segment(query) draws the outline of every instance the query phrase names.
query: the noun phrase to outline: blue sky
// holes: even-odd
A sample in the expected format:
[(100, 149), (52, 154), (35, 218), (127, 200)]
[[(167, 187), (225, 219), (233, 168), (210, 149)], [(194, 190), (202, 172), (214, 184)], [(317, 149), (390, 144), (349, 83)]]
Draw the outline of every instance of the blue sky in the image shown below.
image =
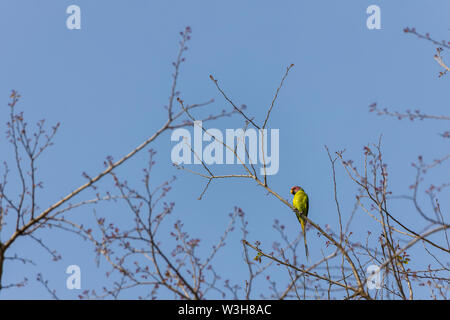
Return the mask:
[[(281, 92), (269, 124), (270, 128), (280, 129), (280, 171), (268, 181), (275, 190), (290, 200), (289, 188), (296, 184), (303, 186), (311, 198), (310, 218), (320, 225), (336, 223), (330, 165), (323, 145), (328, 145), (331, 150), (346, 149), (347, 156), (360, 164), (362, 147), (383, 135), (383, 151), (391, 173), (390, 182), (395, 194), (407, 194), (415, 173), (409, 164), (422, 154), (429, 160), (445, 155), (449, 143), (437, 135), (447, 129), (444, 123), (398, 121), (368, 113), (368, 106), (374, 102), (394, 110), (419, 109), (432, 114), (443, 114), (449, 111), (448, 78), (438, 79), (439, 67), (433, 59), (435, 45), (403, 33), (403, 28), (409, 26), (423, 32), (429, 32), (439, 40), (450, 38), (448, 19), (450, 5), (448, 1), (273, 1), (170, 1), (5, 0), (0, 2), (0, 38), (3, 44), (0, 54), (0, 98), (3, 102), (0, 118), (3, 127), (8, 115), (6, 106), (11, 89), (17, 89), (23, 96), (19, 105), (31, 124), (44, 117), (49, 124), (62, 123), (54, 145), (41, 160), (39, 170), (46, 190), (40, 194), (40, 208), (48, 206), (84, 182), (82, 171), (93, 174), (99, 171), (106, 156), (111, 155), (117, 159), (130, 151), (161, 126), (166, 116), (163, 108), (170, 93), (172, 65), (178, 51), (178, 33), (189, 25), (193, 32), (181, 73), (179, 90), (183, 99), (189, 103), (202, 102), (214, 98), (213, 110), (230, 109), (208, 77), (211, 73), (236, 103), (246, 104), (248, 113), (261, 122), (286, 67), (295, 64)], [(279, 202), (251, 183), (231, 180), (212, 184), (203, 200), (196, 200), (205, 183), (201, 178), (172, 168), (170, 160), (170, 135), (166, 133), (152, 147), (158, 151), (156, 158), (158, 169), (152, 178), (158, 183), (175, 174), (178, 178), (169, 197), (176, 202), (175, 215), (184, 221), (187, 229), (207, 244), (216, 239), (228, 222), (228, 214), (238, 205), (245, 211), (249, 220), (250, 240), (260, 240), (268, 249), (277, 237), (272, 225), (275, 218), (287, 225), (291, 235), (299, 231), (294, 215)], [(27, 277), (31, 280), (26, 288), (8, 290), (0, 294), (0, 298), (47, 298), (45, 289), (33, 279), (41, 271), (62, 298), (75, 298), (79, 292), (65, 290), (66, 266), (76, 264), (82, 268), (82, 289), (94, 289), (102, 284), (105, 264), (97, 268), (93, 259), (92, 247), (75, 237), (54, 232), (42, 235), (64, 258), (56, 263), (36, 246), (23, 241), (16, 244), (14, 251), (34, 257), (38, 266), (7, 265), (5, 272), (6, 281)], [(236, 232), (216, 261), (225, 277), (244, 281), (246, 272), (241, 253), (240, 234)], [(354, 188), (340, 167), (337, 174), (344, 215), (347, 219), (353, 205)], [(141, 152), (117, 172), (138, 184), (148, 153)], [(425, 225), (409, 204), (394, 202), (392, 208), (398, 216), (420, 230)], [(381, 7), (382, 30), (368, 30), (366, 26), (366, 7), (375, 3)], [(82, 30), (67, 30), (66, 25), (66, 8), (73, 3), (81, 7)], [(127, 223), (118, 206), (97, 206), (97, 212), (121, 223)], [(211, 126), (220, 129), (241, 127), (243, 121), (236, 117), (217, 121)], [(0, 160), (12, 161), (12, 150), (0, 136)], [(73, 212), (82, 221), (91, 221), (92, 207)], [(367, 220), (362, 217), (354, 222), (354, 229), (367, 230)], [(311, 253), (319, 243), (312, 232), (308, 237)], [(446, 180), (437, 173), (431, 180), (437, 184)], [(257, 287), (265, 291), (266, 283), (262, 280)], [(238, 166), (218, 170), (239, 170)], [(89, 191), (77, 199), (89, 198)], [(443, 209), (450, 202), (442, 199)], [(419, 262), (423, 251), (416, 252)], [(231, 268), (236, 273), (226, 275)]]

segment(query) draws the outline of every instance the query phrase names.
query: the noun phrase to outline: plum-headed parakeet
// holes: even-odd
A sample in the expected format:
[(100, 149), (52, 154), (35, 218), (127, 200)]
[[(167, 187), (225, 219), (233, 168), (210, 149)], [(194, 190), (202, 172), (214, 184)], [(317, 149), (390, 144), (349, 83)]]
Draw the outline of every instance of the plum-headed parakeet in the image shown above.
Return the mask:
[(297, 217), (301, 225), (304, 237), (305, 251), (307, 259), (309, 257), (307, 244), (306, 239), (306, 235), (305, 228), (306, 222), (304, 218), (299, 214), (299, 212), (303, 214), (306, 216), (308, 215), (309, 205), (309, 200), (308, 196), (301, 187), (297, 186), (293, 186), (295, 187), (292, 187), (290, 192), (294, 195), (293, 202), (293, 206), (299, 211), (295, 211)]

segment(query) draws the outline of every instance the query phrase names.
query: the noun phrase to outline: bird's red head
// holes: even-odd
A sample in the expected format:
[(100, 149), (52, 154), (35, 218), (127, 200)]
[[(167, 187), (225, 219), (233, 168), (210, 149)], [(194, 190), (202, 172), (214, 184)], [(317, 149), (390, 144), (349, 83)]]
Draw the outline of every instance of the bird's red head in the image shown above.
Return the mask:
[(290, 191), (291, 193), (291, 194), (295, 195), (299, 190), (302, 190), (302, 188), (298, 186), (293, 186)]

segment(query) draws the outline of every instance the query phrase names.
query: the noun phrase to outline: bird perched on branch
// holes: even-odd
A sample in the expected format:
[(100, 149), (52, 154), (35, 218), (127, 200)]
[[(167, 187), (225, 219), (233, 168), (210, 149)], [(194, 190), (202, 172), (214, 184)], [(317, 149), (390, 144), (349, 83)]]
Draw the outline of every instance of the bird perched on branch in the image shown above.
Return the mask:
[(305, 251), (307, 259), (309, 259), (308, 246), (307, 248), (306, 235), (305, 229), (306, 221), (302, 215), (307, 216), (309, 208), (309, 200), (308, 196), (302, 188), (298, 186), (293, 186), (290, 191), (294, 196), (293, 201), (293, 207), (299, 211), (295, 211), (297, 218), (301, 224), (302, 230), (304, 237)]

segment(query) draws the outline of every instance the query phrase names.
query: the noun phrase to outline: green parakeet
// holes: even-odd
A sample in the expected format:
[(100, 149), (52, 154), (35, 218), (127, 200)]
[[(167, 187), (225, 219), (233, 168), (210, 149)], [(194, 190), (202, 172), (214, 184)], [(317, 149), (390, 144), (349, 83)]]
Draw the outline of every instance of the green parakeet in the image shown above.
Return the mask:
[[(309, 205), (309, 200), (308, 196), (302, 188), (298, 186), (293, 186), (295, 187), (292, 187), (290, 192), (294, 195), (293, 201), (293, 205), (298, 211), (306, 216), (308, 215)], [(298, 219), (301, 225), (304, 237), (305, 251), (307, 259), (309, 259), (308, 247), (307, 247), (305, 227), (306, 223), (305, 219), (297, 212), (295, 212)]]

